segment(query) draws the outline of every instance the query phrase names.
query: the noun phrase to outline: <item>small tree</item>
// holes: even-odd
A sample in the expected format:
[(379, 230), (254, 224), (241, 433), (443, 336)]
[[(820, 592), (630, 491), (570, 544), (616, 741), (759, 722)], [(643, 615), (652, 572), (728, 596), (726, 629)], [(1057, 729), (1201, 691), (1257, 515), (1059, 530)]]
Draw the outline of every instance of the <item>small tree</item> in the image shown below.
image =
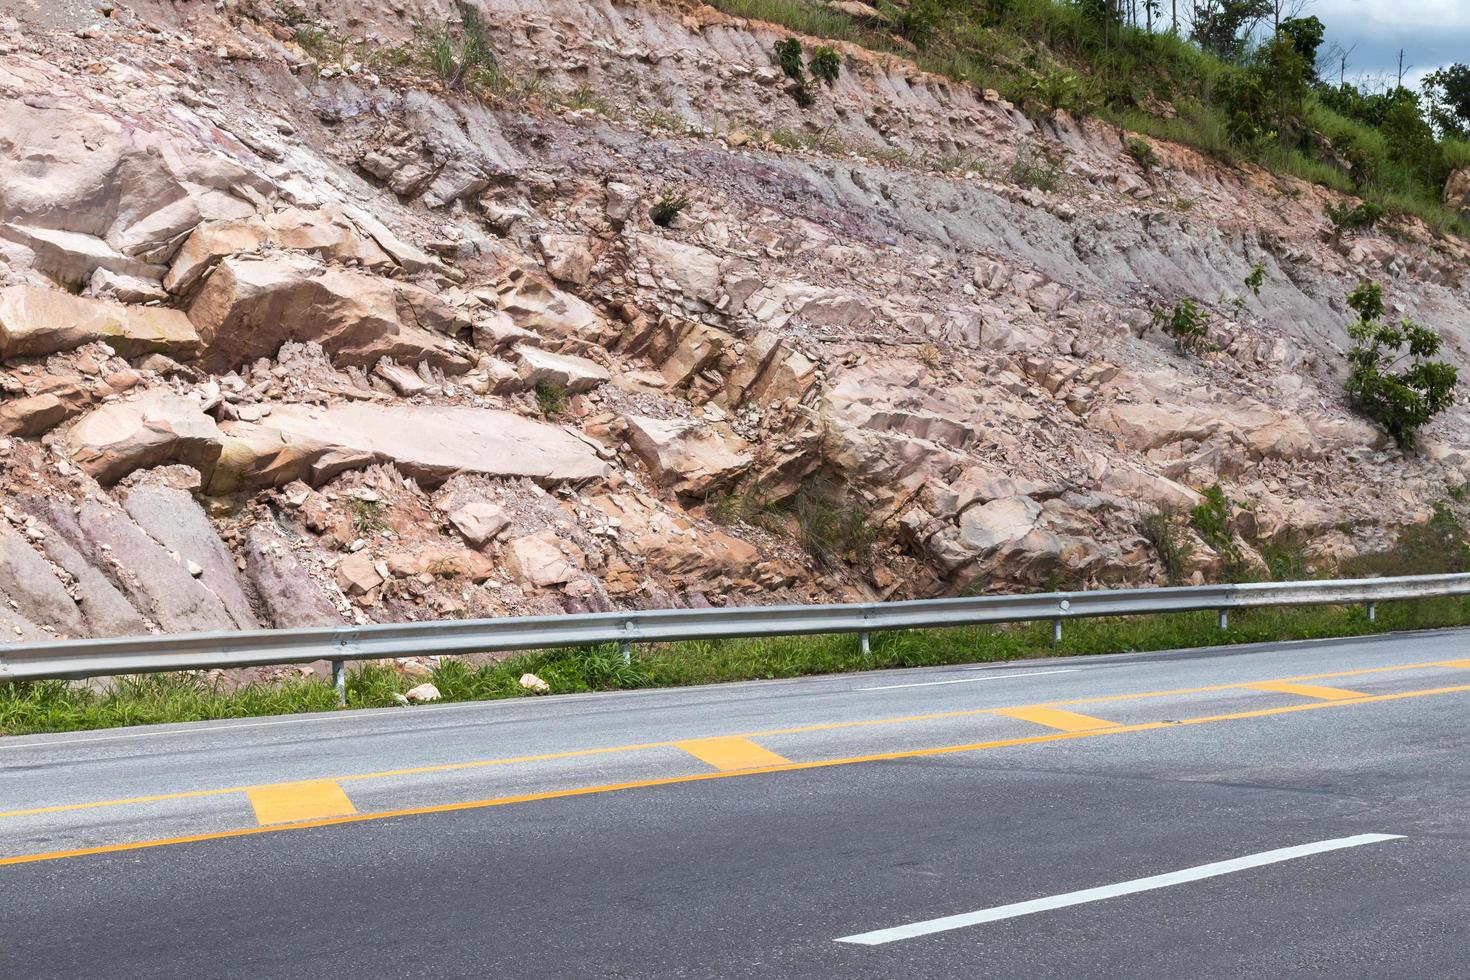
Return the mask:
[[(1345, 387), (1353, 407), (1381, 425), (1405, 451), (1415, 449), (1417, 430), (1452, 404), (1458, 369), (1446, 362), (1430, 360), (1439, 353), (1442, 342), (1438, 334), (1405, 318), (1397, 327), (1381, 321), (1386, 312), (1379, 284), (1364, 282), (1347, 297), (1348, 304), (1358, 315), (1358, 320), (1348, 328), (1353, 345), (1348, 355), (1351, 372)], [(1399, 366), (1407, 358), (1408, 366)]]

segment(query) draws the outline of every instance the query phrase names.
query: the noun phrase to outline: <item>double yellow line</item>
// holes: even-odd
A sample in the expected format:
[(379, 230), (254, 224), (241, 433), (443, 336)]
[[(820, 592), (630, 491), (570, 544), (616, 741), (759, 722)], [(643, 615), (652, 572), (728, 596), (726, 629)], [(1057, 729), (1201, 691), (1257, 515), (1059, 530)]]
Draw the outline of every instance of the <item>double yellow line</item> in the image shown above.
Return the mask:
[[(1096, 719), (1097, 727), (1080, 726), (1038, 735), (812, 761), (752, 765), (706, 772), (367, 813), (353, 813), (256, 827), (0, 858), (0, 866), (62, 859), (411, 816), (462, 811), (711, 780), (910, 759), (1250, 719), (1431, 696), (1470, 692), (1470, 684), (1378, 695), (1363, 695), (1334, 688), (1306, 688), (1300, 682), (1437, 667), (1470, 668), (1470, 661), (1457, 660), (1312, 675), (1271, 682), (1250, 682), (1052, 702), (1012, 709), (990, 708), (864, 721), (831, 723), (763, 731), (728, 738), (738, 739), (989, 714), (1023, 717), (1027, 711), (1041, 724), (1046, 712), (1086, 719), (1066, 711), (1054, 712), (1058, 707), (1224, 690), (1267, 689), (1317, 698), (1312, 702), (1224, 714), (1133, 724), (1116, 724)], [(423, 767), (274, 784), (268, 788), (315, 786), (325, 783), (449, 771), (673, 746), (687, 749), (691, 742), (670, 741)], [(0, 817), (19, 816), (262, 790), (261, 786), (244, 786), (10, 811)]]

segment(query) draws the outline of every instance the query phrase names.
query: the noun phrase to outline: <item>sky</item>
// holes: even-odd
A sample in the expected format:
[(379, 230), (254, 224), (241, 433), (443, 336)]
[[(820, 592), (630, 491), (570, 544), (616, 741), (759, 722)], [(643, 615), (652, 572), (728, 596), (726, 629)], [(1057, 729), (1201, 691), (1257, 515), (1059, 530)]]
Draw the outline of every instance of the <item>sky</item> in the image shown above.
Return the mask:
[[(1327, 42), (1348, 50), (1348, 80), (1389, 75), (1391, 80), (1397, 75), (1398, 51), (1404, 49), (1405, 84), (1417, 88), (1424, 75), (1452, 62), (1470, 62), (1470, 0), (1309, 0), (1305, 13), (1315, 14), (1327, 26)], [(1337, 73), (1325, 73), (1335, 79)]]

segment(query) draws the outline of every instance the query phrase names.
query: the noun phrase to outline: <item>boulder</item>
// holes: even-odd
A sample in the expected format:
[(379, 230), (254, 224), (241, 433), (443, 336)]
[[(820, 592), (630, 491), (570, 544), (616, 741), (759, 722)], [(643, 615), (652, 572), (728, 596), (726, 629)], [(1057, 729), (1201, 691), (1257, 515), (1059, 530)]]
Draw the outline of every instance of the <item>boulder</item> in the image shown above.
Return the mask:
[(270, 416), (258, 423), (230, 422), (223, 425), (225, 447), (210, 492), (228, 492), (239, 488), (281, 485), (299, 479), (318, 485), (341, 472), (378, 463), (388, 463), (426, 487), (436, 487), (458, 472), (507, 477), (526, 477), (544, 485), (606, 477), (610, 470), (590, 443), (562, 428), (503, 411), (452, 406), (389, 406), (346, 404), (327, 408), (299, 405), (275, 406)]
[(587, 237), (578, 235), (542, 235), (538, 243), (545, 261), (547, 272), (556, 280), (584, 286), (588, 283), (595, 259), (590, 250)]
[(506, 544), (505, 557), (506, 569), (515, 580), (523, 584), (541, 588), (567, 583), (576, 578), (584, 561), (583, 555), (576, 546), (559, 538), (550, 529), (513, 539)]
[(438, 688), (431, 683), (426, 682), (418, 685), (407, 691), (404, 696), (410, 703), (427, 703), (440, 700), (442, 696)]
[(483, 547), (501, 533), (509, 525), (509, 517), (502, 506), (483, 500), (472, 500), (460, 506), (448, 514), (449, 521), (467, 542), (477, 548)]
[(158, 307), (137, 307), (79, 297), (53, 290), (24, 286), (15, 286), (0, 290), (0, 359), (43, 356), (76, 348), (91, 342), (104, 341), (125, 358), (156, 352), (183, 359), (195, 356), (200, 348), (200, 338), (189, 319), (179, 311)]
[(155, 288), (165, 272), (164, 268), (120, 253), (101, 238), (92, 235), (62, 230), (9, 223), (0, 225), (0, 237), (25, 248), (28, 254), (28, 264), (44, 273), (55, 282), (71, 286), (80, 286), (87, 283), (97, 272), (108, 272), (153, 282)]
[(705, 426), (686, 420), (662, 420), (637, 416), (627, 416), (628, 440), (634, 452), (643, 462), (657, 481), (683, 495), (699, 496), (727, 483), (751, 465), (752, 457), (744, 440), (732, 434), (724, 435), (714, 427)]
[(396, 263), (372, 238), (361, 233), (355, 223), (335, 207), (313, 210), (291, 208), (259, 217), (230, 221), (201, 223), (185, 240), (162, 283), (172, 293), (186, 292), (197, 283), (212, 264), (227, 256), (258, 251), (267, 241), (283, 249), (307, 252), (335, 262), (357, 264), (376, 271), (390, 271)]
[(204, 361), (208, 369), (222, 371), (261, 357), (272, 357), (285, 341), (317, 342), (339, 366), (370, 367), (383, 356), (412, 363), (423, 361), (450, 374), (464, 374), (473, 364), (461, 348), (441, 334), (467, 331), (468, 319), (428, 291), (373, 276), (319, 264), (304, 255), (279, 255), (266, 258), (224, 258), (208, 277), (189, 306), (188, 314), (205, 346)]
[(0, 434), (25, 437), (36, 437), (48, 431), (75, 413), (77, 408), (53, 394), (48, 393), (8, 400), (0, 404)]
[(346, 594), (353, 596), (360, 596), (368, 593), (382, 585), (385, 580), (377, 568), (371, 552), (366, 549), (348, 555), (338, 565), (336, 571), (338, 584)]
[(83, 416), (65, 436), (71, 460), (104, 485), (114, 483), (133, 470), (171, 463), (180, 463), (197, 469), (207, 483), (221, 454), (222, 436), (213, 419), (202, 411), (198, 402), (178, 395), (167, 389), (152, 389), (131, 400), (104, 405)]
[(518, 683), (521, 688), (533, 694), (547, 694), (551, 691), (549, 684), (536, 674), (527, 672), (520, 676)]
[(559, 386), (571, 395), (589, 390), (607, 382), (610, 376), (607, 370), (597, 363), (586, 358), (556, 353), (525, 345), (518, 345), (514, 350), (519, 359), (518, 374), (527, 387), (532, 387), (544, 381)]

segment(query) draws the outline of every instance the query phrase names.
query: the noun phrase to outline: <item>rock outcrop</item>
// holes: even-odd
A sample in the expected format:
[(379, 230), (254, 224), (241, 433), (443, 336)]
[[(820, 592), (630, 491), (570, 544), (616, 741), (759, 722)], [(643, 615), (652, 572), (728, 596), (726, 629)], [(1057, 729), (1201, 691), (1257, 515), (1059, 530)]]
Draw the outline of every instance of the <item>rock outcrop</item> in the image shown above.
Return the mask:
[[(26, 10), (0, 26), (0, 632), (19, 639), (534, 614), (633, 607), (880, 599), (1047, 587), (1163, 583), (1167, 574), (1145, 532), (1164, 515), (1194, 549), (1186, 574), (1202, 580), (1221, 565), (1182, 517), (1220, 483), (1243, 551), (1295, 549), (1322, 570), (1382, 549), (1470, 481), (1470, 417), (1459, 403), (1422, 433), (1423, 452), (1406, 456), (1351, 409), (1342, 392), (1349, 288), (1380, 280), (1393, 311), (1439, 330), (1455, 363), (1470, 365), (1470, 246), (1407, 218), (1391, 219), (1392, 234), (1333, 235), (1325, 211), (1335, 192), (1155, 141), (1156, 166), (1140, 171), (1114, 126), (1061, 113), (1034, 120), (996, 96), (847, 43), (840, 83), (806, 109), (773, 94), (772, 46), (785, 32), (683, 1), (474, 0), (504, 77), (540, 77), (544, 94), (511, 105), (499, 93), (450, 91), (411, 58), (411, 23), (443, 19), (444, 5), (411, 0), (393, 11), (325, 8), (287, 20), (268, 4), (109, 5), (109, 15), (60, 31)], [(1208, 350), (1181, 353), (1155, 316), (1187, 296), (1207, 313)], [(1060, 163), (1056, 190), (1023, 187), (1009, 177), (1011, 161), (1043, 150)], [(808, 553), (802, 521), (862, 529), (842, 556)], [(297, 43), (307, 30), (363, 39), (346, 61)], [(1446, 204), (1466, 208), (1470, 182), (1463, 170), (1446, 186)], [(1259, 294), (1243, 281), (1259, 265)]]

